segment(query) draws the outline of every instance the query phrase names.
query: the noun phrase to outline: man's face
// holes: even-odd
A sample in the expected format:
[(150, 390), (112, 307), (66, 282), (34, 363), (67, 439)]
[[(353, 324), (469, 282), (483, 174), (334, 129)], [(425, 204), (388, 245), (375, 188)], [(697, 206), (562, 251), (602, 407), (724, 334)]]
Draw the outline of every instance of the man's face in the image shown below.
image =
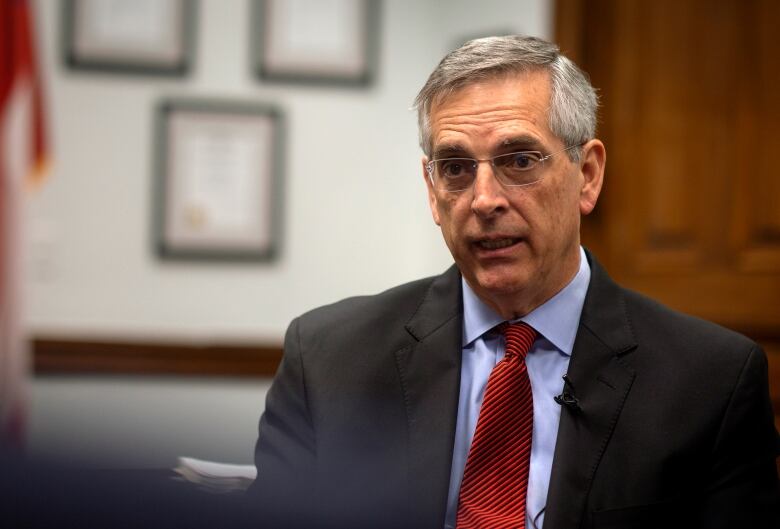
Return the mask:
[[(425, 168), (427, 158), (423, 158), (423, 173), (428, 186), (429, 200), (434, 220), (440, 227), (447, 245), (465, 279), (480, 298), (506, 317), (522, 316), (554, 295), (570, 281), (578, 269), (580, 215), (593, 209), (600, 186), (600, 173), (595, 192), (589, 181), (587, 161), (572, 162), (563, 151), (546, 160), (539, 169), (544, 177), (536, 183), (521, 187), (505, 187), (496, 178), (489, 162), (480, 162), (473, 186), (461, 192), (450, 192), (433, 187)], [(568, 147), (549, 130), (550, 79), (545, 71), (531, 71), (482, 81), (462, 88), (432, 106), (430, 116), (433, 158), (460, 157), (483, 159), (518, 151), (531, 150), (547, 155)]]

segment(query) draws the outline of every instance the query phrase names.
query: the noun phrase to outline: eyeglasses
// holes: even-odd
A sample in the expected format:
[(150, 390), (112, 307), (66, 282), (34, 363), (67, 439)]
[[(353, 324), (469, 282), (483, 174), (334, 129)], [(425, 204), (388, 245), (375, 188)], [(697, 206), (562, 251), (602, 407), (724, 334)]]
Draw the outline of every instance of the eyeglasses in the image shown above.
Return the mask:
[(449, 192), (458, 192), (470, 188), (476, 178), (479, 162), (490, 162), (497, 180), (503, 185), (509, 187), (519, 187), (533, 184), (541, 180), (544, 174), (542, 170), (545, 161), (555, 155), (581, 146), (581, 144), (575, 144), (547, 155), (537, 151), (524, 151), (505, 154), (486, 159), (460, 158), (444, 158), (431, 160), (425, 165), (433, 184), (440, 189)]

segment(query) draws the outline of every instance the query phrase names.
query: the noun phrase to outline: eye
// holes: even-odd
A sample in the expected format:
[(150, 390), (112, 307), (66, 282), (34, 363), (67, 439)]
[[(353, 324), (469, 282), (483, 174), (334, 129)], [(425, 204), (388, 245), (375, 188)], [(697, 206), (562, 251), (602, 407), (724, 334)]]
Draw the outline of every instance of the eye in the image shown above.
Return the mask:
[(514, 157), (512, 164), (519, 169), (526, 169), (530, 167), (533, 163), (532, 159), (528, 155), (524, 154), (519, 154)]
[(439, 160), (440, 168), (440, 173), (443, 178), (456, 178), (464, 176), (467, 171), (468, 160), (458, 159)]
[(541, 160), (539, 154), (535, 152), (519, 152), (502, 156), (500, 160), (497, 160), (498, 164), (508, 169), (522, 171), (526, 171), (531, 169)]

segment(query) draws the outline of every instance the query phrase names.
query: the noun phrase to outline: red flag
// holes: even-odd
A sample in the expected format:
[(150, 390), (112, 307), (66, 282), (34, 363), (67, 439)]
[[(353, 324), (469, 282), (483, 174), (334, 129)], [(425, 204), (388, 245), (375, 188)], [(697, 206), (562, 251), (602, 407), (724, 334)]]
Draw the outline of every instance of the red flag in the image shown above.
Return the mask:
[(46, 171), (48, 155), (44, 126), (41, 83), (37, 66), (32, 8), (27, 0), (0, 0), (0, 440), (21, 445), (23, 440), (28, 365), (26, 337), (23, 328), (22, 311), (22, 244), (22, 201), (25, 187), (40, 182)]

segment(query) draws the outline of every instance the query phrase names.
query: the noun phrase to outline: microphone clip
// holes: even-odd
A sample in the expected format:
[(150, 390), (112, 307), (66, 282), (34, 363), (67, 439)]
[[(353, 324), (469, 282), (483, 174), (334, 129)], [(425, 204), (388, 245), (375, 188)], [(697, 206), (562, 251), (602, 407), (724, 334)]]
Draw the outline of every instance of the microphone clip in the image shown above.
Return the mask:
[(578, 412), (581, 411), (578, 400), (574, 393), (574, 387), (567, 374), (563, 375), (564, 386), (563, 391), (561, 394), (554, 397), (555, 402), (560, 405), (565, 407), (574, 412)]

